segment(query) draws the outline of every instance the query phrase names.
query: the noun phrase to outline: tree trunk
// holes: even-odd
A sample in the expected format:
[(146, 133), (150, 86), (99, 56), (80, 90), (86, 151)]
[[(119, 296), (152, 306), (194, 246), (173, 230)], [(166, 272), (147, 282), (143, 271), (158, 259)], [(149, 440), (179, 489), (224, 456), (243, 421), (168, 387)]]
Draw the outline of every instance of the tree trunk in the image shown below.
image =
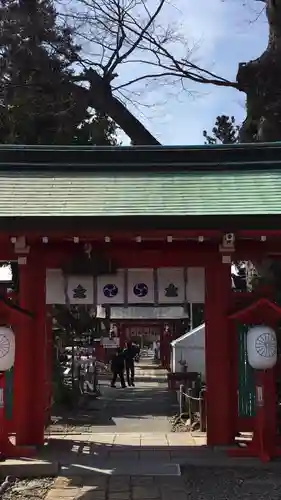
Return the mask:
[(89, 106), (94, 108), (99, 113), (108, 115), (131, 139), (133, 145), (161, 145), (158, 141), (125, 106), (125, 105), (112, 95), (110, 83), (103, 78), (94, 70), (87, 71), (86, 77), (90, 84), (90, 90), (75, 84), (75, 92), (78, 92), (79, 96), (86, 98)]
[(281, 140), (281, 0), (266, 0), (266, 11), (269, 27), (269, 38), (268, 45), (265, 51), (258, 59), (245, 63), (241, 63), (238, 70), (237, 79), (238, 85), (240, 90), (246, 93), (246, 99), (247, 115), (240, 132), (240, 142), (272, 142)]

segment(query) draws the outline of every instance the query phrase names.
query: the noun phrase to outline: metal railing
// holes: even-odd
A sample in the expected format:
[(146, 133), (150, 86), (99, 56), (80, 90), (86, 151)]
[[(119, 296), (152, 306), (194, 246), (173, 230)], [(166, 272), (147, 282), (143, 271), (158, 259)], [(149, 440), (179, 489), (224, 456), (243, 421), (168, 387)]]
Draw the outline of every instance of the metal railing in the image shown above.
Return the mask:
[(179, 388), (179, 410), (180, 416), (186, 414), (189, 420), (190, 429), (194, 420), (194, 403), (195, 401), (198, 410), (199, 416), (199, 422), (200, 432), (206, 432), (206, 418), (205, 399), (206, 390), (205, 388), (201, 389), (199, 393), (199, 397), (194, 397), (193, 393), (191, 388), (187, 389), (187, 394), (184, 390), (185, 388), (182, 383)]

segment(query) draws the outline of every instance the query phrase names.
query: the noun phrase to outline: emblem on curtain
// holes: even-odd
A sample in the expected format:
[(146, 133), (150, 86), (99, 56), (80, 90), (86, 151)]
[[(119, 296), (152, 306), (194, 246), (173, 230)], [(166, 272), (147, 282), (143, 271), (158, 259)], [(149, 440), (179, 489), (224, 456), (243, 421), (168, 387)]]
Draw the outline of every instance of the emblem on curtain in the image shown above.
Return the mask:
[(148, 286), (144, 283), (137, 283), (133, 288), (133, 290), (134, 294), (138, 297), (145, 297), (148, 293)]
[(178, 287), (177, 287), (172, 283), (170, 283), (165, 289), (165, 296), (169, 298), (173, 298), (178, 297)]
[(105, 297), (110, 298), (116, 297), (118, 293), (118, 288), (115, 284), (111, 283), (107, 283), (103, 288), (103, 292)]
[(73, 299), (86, 299), (87, 297), (87, 291), (82, 285), (78, 284), (78, 286), (74, 289), (73, 290)]

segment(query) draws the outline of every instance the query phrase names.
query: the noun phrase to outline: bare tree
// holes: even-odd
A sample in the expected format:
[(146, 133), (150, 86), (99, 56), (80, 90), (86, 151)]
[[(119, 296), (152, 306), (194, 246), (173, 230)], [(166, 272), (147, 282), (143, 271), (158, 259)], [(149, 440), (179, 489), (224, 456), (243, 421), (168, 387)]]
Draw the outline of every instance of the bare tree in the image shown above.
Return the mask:
[(240, 132), (241, 141), (248, 142), (255, 140), (264, 142), (269, 141), (277, 141), (281, 139), (281, 0), (259, 0), (264, 3), (269, 29), (269, 36), (267, 48), (261, 56), (255, 60), (245, 63), (240, 63), (237, 76), (238, 89), (246, 93), (247, 115)]
[[(192, 61), (192, 53), (183, 34), (175, 23), (164, 24), (162, 15), (167, 7), (172, 8), (167, 0), (87, 0), (78, 0), (72, 3), (67, 0), (60, 0), (60, 14), (63, 20), (71, 25), (79, 43), (83, 46), (85, 57), (80, 62), (81, 73), (76, 78), (77, 83), (85, 80), (89, 87), (90, 102), (99, 112), (103, 112), (111, 116), (130, 137), (134, 144), (158, 144), (157, 140), (152, 136), (128, 110), (124, 104), (127, 99), (136, 99), (141, 91), (136, 91), (132, 97), (131, 88), (135, 89), (137, 84), (151, 82), (174, 86), (179, 83), (185, 89), (185, 82), (191, 80), (197, 83), (214, 84), (220, 86), (238, 87), (236, 82), (231, 82), (199, 66)], [(129, 78), (124, 78), (124, 70), (129, 74)]]
[[(240, 64), (235, 82), (231, 81), (199, 66), (196, 62), (183, 34), (176, 24), (164, 22), (163, 17), (166, 8), (173, 8), (168, 0), (57, 0), (61, 20), (71, 26), (78, 42), (83, 46), (83, 58), (75, 62), (76, 75), (73, 80), (77, 94), (100, 113), (108, 114), (127, 134), (134, 144), (160, 144), (125, 106), (124, 100), (128, 95), (128, 89), (139, 83), (153, 81), (159, 84), (181, 84), (184, 89), (187, 82), (201, 83), (234, 88), (246, 94), (246, 119), (241, 129), (240, 140), (245, 141), (273, 141), (281, 139), (281, 60), (280, 56), (281, 32), (281, 0), (259, 0), (265, 7), (269, 30), (269, 41), (265, 52), (256, 60)], [(21, 0), (29, 3), (37, 0)], [(126, 68), (129, 77), (124, 77)]]
[[(192, 62), (192, 53), (182, 32), (179, 25), (172, 23), (165, 26), (162, 21), (165, 8), (173, 9), (168, 0), (149, 1), (145, 0), (77, 0), (71, 8), (68, 3), (67, 13), (63, 14), (73, 24), (77, 35), (87, 51), (88, 58), (84, 62), (84, 66), (95, 67), (105, 79), (112, 84), (112, 89), (116, 91), (148, 79), (170, 79), (171, 83), (188, 79), (198, 83), (208, 83), (225, 86), (236, 86), (235, 82), (230, 82), (226, 79), (204, 69)], [(120, 84), (114, 82), (117, 78), (121, 63), (135, 67), (136, 64), (141, 65), (139, 74)], [(153, 10), (148, 6), (154, 5)], [(177, 13), (180, 18), (180, 12)]]

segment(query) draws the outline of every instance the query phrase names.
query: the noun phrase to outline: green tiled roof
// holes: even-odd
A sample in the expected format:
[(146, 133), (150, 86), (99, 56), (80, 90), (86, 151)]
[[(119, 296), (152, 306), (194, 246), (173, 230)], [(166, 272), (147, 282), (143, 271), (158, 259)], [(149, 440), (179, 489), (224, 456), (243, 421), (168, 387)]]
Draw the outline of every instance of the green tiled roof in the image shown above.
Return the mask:
[(40, 171), (21, 171), (17, 169), (0, 171), (0, 217), (43, 216), (82, 216), (175, 215), (188, 215), (192, 216), (205, 215), (232, 215), (281, 214), (281, 169), (212, 171), (197, 171), (188, 170), (161, 172), (120, 171), (104, 173), (93, 171), (74, 172)]

